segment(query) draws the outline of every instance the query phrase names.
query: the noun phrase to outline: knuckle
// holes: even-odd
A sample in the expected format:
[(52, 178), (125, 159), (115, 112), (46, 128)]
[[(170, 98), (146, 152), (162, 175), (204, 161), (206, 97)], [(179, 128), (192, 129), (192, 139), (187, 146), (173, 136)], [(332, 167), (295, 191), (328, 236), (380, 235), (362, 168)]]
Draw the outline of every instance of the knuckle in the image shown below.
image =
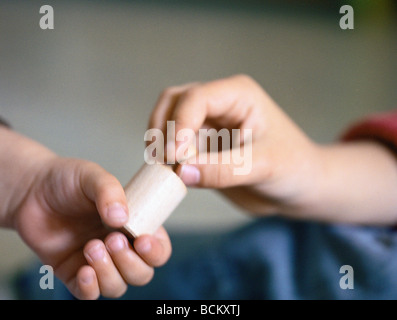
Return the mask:
[(164, 89), (163, 88), (163, 92), (162, 90), (160, 94), (160, 99), (166, 98), (170, 96), (175, 92), (176, 88), (175, 86), (170, 86), (172, 87), (168, 87)]
[(187, 101), (188, 100), (194, 100), (201, 95), (202, 89), (203, 89), (203, 85), (198, 85), (191, 87), (186, 89), (186, 90), (183, 95), (183, 100)]
[(256, 82), (250, 75), (244, 74), (239, 74), (235, 76), (236, 79), (243, 82), (247, 82), (251, 83)]

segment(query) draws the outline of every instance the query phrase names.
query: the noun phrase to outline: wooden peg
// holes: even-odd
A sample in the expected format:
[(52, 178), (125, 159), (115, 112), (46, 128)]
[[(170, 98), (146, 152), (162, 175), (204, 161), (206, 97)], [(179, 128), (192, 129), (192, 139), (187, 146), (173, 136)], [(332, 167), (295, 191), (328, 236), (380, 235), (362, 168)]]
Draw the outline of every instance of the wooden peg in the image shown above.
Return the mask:
[(152, 164), (150, 165), (145, 163), (136, 174), (128, 183), (125, 187), (125, 191), (129, 210), (129, 220), (124, 227), (132, 236), (136, 237), (145, 234), (153, 234), (165, 221), (183, 199), (187, 193), (186, 186), (171, 168), (170, 166), (162, 164)]

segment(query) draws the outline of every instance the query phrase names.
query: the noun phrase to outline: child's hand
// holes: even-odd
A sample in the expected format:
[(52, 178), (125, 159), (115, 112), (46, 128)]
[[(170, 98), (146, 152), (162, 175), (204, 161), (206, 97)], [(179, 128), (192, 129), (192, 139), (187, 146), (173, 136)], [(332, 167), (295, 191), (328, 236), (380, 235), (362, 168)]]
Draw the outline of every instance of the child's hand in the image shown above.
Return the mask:
[[(191, 129), (197, 134), (201, 128), (228, 129), (231, 133), (232, 129), (252, 129), (252, 152), (251, 156), (252, 170), (247, 175), (236, 175), (234, 169), (240, 167), (231, 160), (230, 164), (222, 163), (222, 156), (232, 154), (229, 149), (218, 153), (218, 164), (200, 163), (200, 153), (194, 160), (195, 164), (185, 164), (177, 166), (177, 173), (188, 186), (217, 188), (234, 202), (254, 214), (282, 213), (289, 216), (337, 222), (397, 223), (397, 216), (394, 209), (397, 205), (397, 168), (394, 156), (388, 149), (378, 143), (369, 141), (322, 146), (312, 142), (278, 106), (255, 81), (247, 76), (241, 75), (206, 83), (194, 83), (166, 89), (160, 97), (152, 114), (149, 127), (161, 129), (165, 134), (167, 129), (167, 121), (175, 121), (175, 132), (184, 129)], [(242, 139), (240, 145), (232, 151), (243, 154), (250, 150)], [(178, 156), (178, 149), (184, 142), (168, 141), (168, 145), (175, 143)], [(378, 192), (383, 193), (380, 199)], [(378, 191), (374, 192), (374, 185)]]
[(116, 178), (96, 164), (87, 161), (61, 158), (56, 156), (43, 147), (11, 131), (0, 128), (3, 142), (9, 141), (9, 159), (3, 154), (0, 168), (6, 170), (0, 172), (0, 177), (7, 189), (9, 198), (3, 189), (1, 199), (6, 205), (6, 212), (0, 212), (0, 221), (5, 226), (15, 228), (24, 241), (32, 248), (44, 264), (52, 266), (57, 277), (64, 282), (73, 295), (80, 299), (96, 299), (101, 294), (106, 297), (120, 297), (125, 291), (128, 285), (143, 285), (150, 281), (154, 272), (153, 267), (159, 266), (165, 263), (171, 254), (171, 245), (166, 231), (161, 227), (154, 236), (145, 235), (135, 239), (132, 247), (124, 233), (109, 230), (122, 227), (128, 219), (124, 190)]

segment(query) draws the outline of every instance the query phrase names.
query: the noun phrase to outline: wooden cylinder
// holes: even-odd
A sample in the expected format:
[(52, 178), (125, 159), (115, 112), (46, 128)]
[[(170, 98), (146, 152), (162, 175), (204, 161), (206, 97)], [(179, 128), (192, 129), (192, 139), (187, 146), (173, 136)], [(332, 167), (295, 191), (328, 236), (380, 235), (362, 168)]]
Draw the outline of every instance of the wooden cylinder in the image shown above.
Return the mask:
[(186, 186), (182, 181), (169, 166), (162, 164), (144, 164), (137, 173), (128, 183), (125, 187), (125, 191), (129, 210), (129, 221), (124, 227), (132, 236), (136, 237), (145, 234), (153, 234), (166, 220), (184, 198), (187, 193)]

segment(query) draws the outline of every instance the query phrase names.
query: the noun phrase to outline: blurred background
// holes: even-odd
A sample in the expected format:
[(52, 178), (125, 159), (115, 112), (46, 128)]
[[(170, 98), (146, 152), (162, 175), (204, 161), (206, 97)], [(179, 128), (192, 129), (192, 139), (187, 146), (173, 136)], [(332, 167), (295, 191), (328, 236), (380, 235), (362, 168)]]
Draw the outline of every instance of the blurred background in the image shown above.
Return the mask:
[[(397, 30), (395, 1), (335, 1), (284, 0), (280, 1), (227, 0), (223, 1), (164, 0), (128, 1), (39, 1), (1, 0), (0, 5), (0, 115), (9, 121), (16, 130), (38, 141), (63, 156), (83, 158), (97, 162), (125, 184), (143, 163), (144, 135), (150, 114), (160, 92), (166, 87), (193, 81), (207, 81), (245, 72), (255, 78), (312, 139), (320, 143), (331, 143), (354, 121), (370, 113), (391, 110), (397, 106)], [(190, 190), (189, 195), (166, 223), (170, 232), (179, 231), (226, 230), (248, 222), (249, 218), (214, 192), (206, 190)], [(12, 230), (0, 230), (0, 282), (28, 264), (35, 257)], [(53, 6), (55, 14), (55, 30), (41, 30), (39, 8), (45, 4)], [(354, 7), (354, 30), (341, 30), (339, 9), (345, 3)]]

